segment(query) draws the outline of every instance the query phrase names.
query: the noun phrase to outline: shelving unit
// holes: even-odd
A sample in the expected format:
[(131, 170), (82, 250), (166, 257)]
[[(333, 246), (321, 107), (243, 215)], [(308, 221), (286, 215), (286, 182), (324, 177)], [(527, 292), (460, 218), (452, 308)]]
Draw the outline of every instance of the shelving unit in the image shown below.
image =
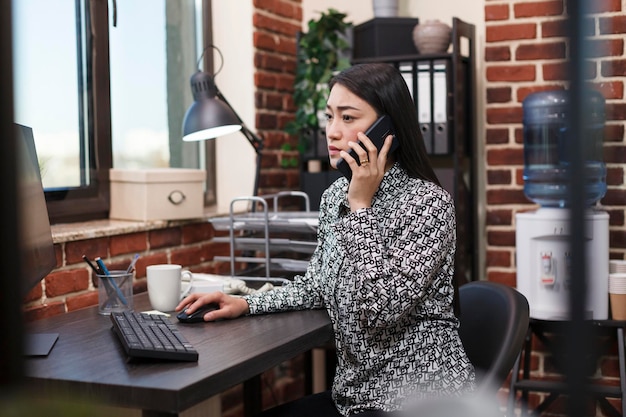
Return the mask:
[(443, 187), (450, 192), (455, 201), (457, 220), (457, 243), (456, 278), (459, 285), (479, 278), (477, 269), (478, 247), (476, 234), (477, 226), (476, 179), (474, 158), (476, 154), (475, 67), (475, 26), (453, 17), (451, 53), (438, 54), (412, 54), (388, 56), (374, 56), (370, 53), (365, 53), (363, 57), (353, 56), (353, 63), (386, 62), (395, 65), (402, 73), (412, 94), (426, 146), (436, 173)]
[[(531, 318), (529, 328), (522, 351), (515, 364), (511, 376), (509, 396), (507, 407), (507, 415), (515, 415), (515, 407), (518, 393), (521, 393), (519, 400), (520, 416), (541, 415), (556, 400), (561, 396), (570, 394), (570, 388), (563, 374), (562, 379), (550, 378), (539, 378), (531, 376), (531, 357), (533, 345), (533, 338), (537, 338), (540, 345), (547, 348), (558, 372), (567, 369), (567, 358), (563, 356), (563, 350), (564, 336), (569, 329), (570, 325), (567, 321), (556, 321), (535, 319)], [(587, 395), (598, 403), (607, 416), (617, 417), (626, 415), (626, 366), (624, 332), (626, 321), (606, 320), (590, 320), (584, 323), (591, 330), (587, 333), (593, 337), (595, 349), (595, 356), (586, 358), (586, 363), (593, 365), (585, 370), (589, 375), (588, 385), (585, 389)], [(617, 343), (619, 376), (619, 385), (611, 385), (598, 382), (594, 376), (596, 372), (596, 367), (600, 367), (600, 358), (615, 345), (615, 339)], [(549, 394), (530, 410), (529, 407), (529, 395), (532, 392)], [(621, 399), (621, 406), (618, 410), (609, 399)]]
[[(286, 191), (275, 194), (257, 197), (253, 196), (236, 198), (231, 201), (229, 216), (214, 218), (210, 220), (217, 231), (229, 231), (229, 236), (213, 238), (215, 242), (230, 243), (230, 256), (215, 256), (215, 261), (229, 261), (231, 266), (231, 276), (242, 278), (236, 267), (239, 262), (248, 265), (243, 274), (256, 269), (260, 265), (265, 265), (261, 280), (284, 282), (284, 278), (275, 275), (291, 275), (305, 272), (310, 257), (316, 246), (316, 237), (318, 221), (318, 212), (310, 210), (309, 196), (305, 193), (298, 191)], [(304, 200), (305, 211), (278, 211), (280, 197), (297, 196)], [(246, 204), (246, 211), (236, 211), (242, 204)], [(302, 260), (284, 256), (299, 254)], [(272, 211), (269, 210), (268, 201), (272, 201)]]

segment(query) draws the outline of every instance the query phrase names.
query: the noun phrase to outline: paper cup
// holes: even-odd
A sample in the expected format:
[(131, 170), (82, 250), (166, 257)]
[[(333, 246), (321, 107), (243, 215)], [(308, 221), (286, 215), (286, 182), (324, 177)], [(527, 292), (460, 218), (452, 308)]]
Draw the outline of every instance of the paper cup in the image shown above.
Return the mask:
[(621, 294), (626, 293), (626, 273), (610, 273), (609, 276), (609, 293)]
[(610, 260), (609, 263), (609, 273), (626, 273), (626, 260)]
[(612, 319), (615, 320), (626, 320), (626, 294), (619, 294), (609, 293)]
[(612, 319), (617, 320), (626, 320), (626, 273), (609, 273), (609, 295)]

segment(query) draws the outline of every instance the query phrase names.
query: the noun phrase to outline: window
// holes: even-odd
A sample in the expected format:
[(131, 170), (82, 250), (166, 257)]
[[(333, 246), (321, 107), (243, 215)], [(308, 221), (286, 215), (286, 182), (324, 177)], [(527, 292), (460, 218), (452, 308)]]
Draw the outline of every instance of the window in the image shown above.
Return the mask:
[(169, 1), (163, 0), (106, 0), (13, 0), (15, 122), (33, 127), (51, 221), (58, 222), (107, 217), (109, 208), (108, 168), (145, 168), (166, 167), (207, 168), (206, 202), (214, 202), (213, 143), (184, 143), (181, 139), (181, 126), (185, 111), (192, 99), (188, 78), (194, 73), (204, 40), (203, 29), (202, 11), (209, 2), (200, 0)]
[[(83, 60), (79, 53), (77, 41), (83, 41), (77, 29), (84, 30), (75, 10), (74, 0), (53, 2), (27, 1), (13, 1), (14, 43), (15, 112), (16, 122), (32, 127), (35, 134), (37, 149), (39, 156), (42, 179), (46, 188), (75, 187), (88, 183), (88, 179), (81, 179), (80, 158), (81, 151), (80, 113), (82, 88), (78, 89), (84, 82), (82, 70), (77, 64), (77, 60)], [(51, 20), (50, 16), (59, 16)]]

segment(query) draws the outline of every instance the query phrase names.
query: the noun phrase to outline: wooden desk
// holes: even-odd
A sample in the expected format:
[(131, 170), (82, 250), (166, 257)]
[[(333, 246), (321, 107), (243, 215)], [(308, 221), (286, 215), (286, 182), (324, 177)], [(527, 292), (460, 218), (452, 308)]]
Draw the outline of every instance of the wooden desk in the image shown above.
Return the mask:
[[(97, 401), (113, 405), (142, 409), (144, 416), (174, 415), (237, 384), (248, 381), (248, 391), (259, 386), (256, 377), (264, 371), (282, 362), (327, 342), (332, 336), (331, 324), (325, 310), (311, 310), (246, 317), (218, 322), (185, 325), (179, 324), (180, 330), (199, 352), (199, 362), (130, 362), (111, 328), (110, 317), (99, 315), (95, 307), (35, 322), (28, 329), (34, 332), (55, 332), (60, 334), (59, 339), (48, 357), (26, 359), (26, 373), (29, 390), (43, 395), (70, 394), (73, 398)], [(150, 310), (147, 293), (134, 296), (135, 311)], [(246, 415), (260, 411), (260, 393), (251, 393), (255, 401), (246, 403)]]

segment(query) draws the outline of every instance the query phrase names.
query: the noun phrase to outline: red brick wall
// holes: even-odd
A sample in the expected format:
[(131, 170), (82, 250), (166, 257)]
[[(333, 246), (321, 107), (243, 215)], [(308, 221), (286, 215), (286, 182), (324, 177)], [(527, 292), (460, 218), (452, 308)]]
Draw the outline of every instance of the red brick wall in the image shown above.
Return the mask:
[[(561, 0), (534, 1), (512, 0), (485, 0), (485, 7), (485, 124), (486, 232), (487, 238), (486, 273), (489, 280), (516, 286), (515, 245), (515, 213), (537, 207), (524, 196), (522, 175), (523, 165), (522, 102), (529, 93), (545, 90), (566, 88), (566, 61), (568, 57), (568, 47), (565, 37), (564, 22), (567, 17), (566, 2)], [(586, 2), (592, 10), (584, 26), (586, 32), (593, 37), (590, 60), (584, 69), (592, 87), (601, 92), (605, 96), (607, 116), (604, 157), (608, 170), (607, 180), (608, 192), (600, 202), (610, 215), (610, 257), (624, 260), (626, 253), (626, 188), (625, 184), (626, 142), (625, 136), (626, 104), (624, 100), (624, 77), (626, 73), (626, 57), (623, 38), (626, 31), (626, 13), (621, 0), (593, 0)], [(539, 378), (554, 378), (558, 375), (550, 365), (550, 358), (542, 347), (535, 343), (532, 355), (532, 374)], [(602, 358), (598, 375), (605, 383), (616, 384), (617, 366), (616, 352), (612, 351)], [(562, 401), (558, 401), (548, 411), (557, 415), (564, 411)], [(531, 405), (546, 395), (531, 394)], [(592, 407), (589, 415), (595, 415)]]
[(255, 56), (254, 54), (255, 72), (256, 129), (265, 141), (265, 149), (263, 153), (262, 172), (260, 183), (260, 194), (267, 194), (282, 190), (297, 190), (299, 186), (299, 172), (296, 164), (290, 162), (293, 158), (297, 158), (297, 151), (283, 151), (284, 144), (288, 144), (295, 150), (296, 138), (288, 136), (283, 130), (287, 122), (293, 119), (295, 111), (292, 97), (296, 63), (296, 35), (301, 30), (302, 12), (301, 0), (254, 0), (255, 9), (253, 19)]
[(210, 223), (204, 221), (200, 223), (195, 223), (155, 230), (60, 243), (55, 244), (57, 259), (57, 268), (28, 294), (25, 301), (25, 314), (28, 321), (56, 315), (97, 304), (97, 292), (92, 283), (92, 272), (82, 258), (84, 254), (92, 260), (99, 255), (110, 269), (126, 269), (135, 253), (139, 253), (140, 257), (136, 265), (136, 276), (134, 282), (134, 293), (146, 292), (146, 265), (165, 263), (180, 264), (194, 272), (215, 273), (227, 273), (231, 267), (226, 263), (213, 263), (213, 257), (217, 255), (229, 256), (229, 248), (227, 244), (211, 242), (215, 232)]
[[(537, 1), (487, 0), (485, 4), (486, 31), (485, 38), (485, 85), (486, 91), (485, 138), (486, 182), (487, 279), (512, 285), (516, 284), (515, 263), (515, 213), (536, 207), (524, 196), (522, 175), (523, 165), (522, 102), (527, 95), (536, 91), (566, 88), (567, 43), (564, 34), (564, 24), (566, 17), (565, 2), (559, 0)], [(626, 70), (623, 35), (626, 31), (626, 14), (620, 1), (605, 0), (588, 2), (594, 8), (584, 28), (593, 37), (591, 61), (585, 67), (591, 85), (605, 96), (607, 116), (604, 157), (608, 170), (607, 180), (608, 192), (601, 202), (610, 215), (610, 244), (611, 258), (623, 259), (626, 254), (626, 226), (625, 222), (626, 190), (624, 182), (624, 164), (626, 160), (626, 142), (624, 132), (624, 121), (626, 117), (626, 104), (624, 100), (624, 77)]]

